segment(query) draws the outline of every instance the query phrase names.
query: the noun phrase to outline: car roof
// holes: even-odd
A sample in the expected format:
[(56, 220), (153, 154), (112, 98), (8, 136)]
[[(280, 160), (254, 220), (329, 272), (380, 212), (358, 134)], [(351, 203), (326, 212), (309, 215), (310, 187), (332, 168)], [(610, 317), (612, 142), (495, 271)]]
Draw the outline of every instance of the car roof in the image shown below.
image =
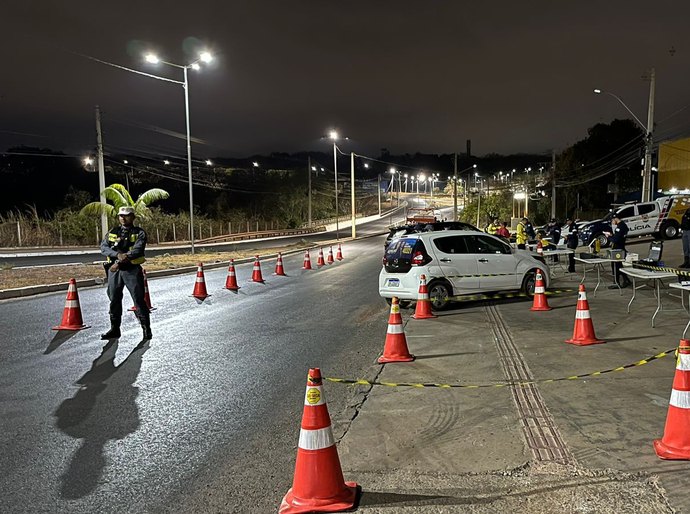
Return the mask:
[(443, 237), (451, 235), (476, 235), (480, 234), (485, 236), (496, 237), (491, 234), (485, 233), (480, 231), (472, 230), (466, 230), (450, 229), (448, 230), (443, 230), (423, 232), (415, 232), (398, 236), (397, 240), (398, 239), (408, 238), (420, 238), (439, 237)]

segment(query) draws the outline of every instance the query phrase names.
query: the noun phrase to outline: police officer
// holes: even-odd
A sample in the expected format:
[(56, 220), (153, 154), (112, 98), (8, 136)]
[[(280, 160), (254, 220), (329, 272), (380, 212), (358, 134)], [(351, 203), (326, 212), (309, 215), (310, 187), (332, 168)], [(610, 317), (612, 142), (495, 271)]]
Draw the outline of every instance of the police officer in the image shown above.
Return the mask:
[(517, 223), (516, 242), (518, 249), (526, 249), (527, 238), (528, 238), (526, 227), (527, 219), (528, 218), (524, 217)]
[[(612, 249), (622, 250), (625, 251), (625, 242), (628, 232), (628, 228), (625, 222), (617, 214), (613, 214), (612, 223), (613, 232), (611, 237)], [(624, 288), (628, 287), (631, 283), (627, 276), (620, 271), (622, 267), (622, 262), (612, 262), (612, 270), (616, 284), (609, 286), (609, 289), (615, 289), (619, 287)]]
[(101, 244), (101, 253), (109, 259), (106, 265), (108, 280), (108, 296), (110, 300), (110, 306), (109, 310), (111, 327), (109, 331), (101, 335), (101, 339), (112, 339), (121, 337), (120, 327), (121, 323), (123, 290), (126, 285), (134, 302), (135, 312), (142, 326), (144, 340), (151, 339), (152, 335), (150, 324), (150, 313), (145, 301), (144, 280), (141, 264), (145, 261), (144, 255), (147, 238), (145, 231), (141, 228), (133, 225), (135, 216), (133, 207), (120, 207), (118, 212), (119, 226), (112, 229), (106, 236)]
[(579, 243), (579, 235), (578, 228), (574, 220), (569, 217), (566, 221), (566, 232), (565, 236), (567, 248), (574, 251), (568, 255), (569, 263), (568, 272), (573, 273), (575, 272), (575, 251)]
[(684, 258), (684, 262), (677, 267), (682, 268), (690, 268), (690, 208), (685, 211), (682, 217), (680, 227), (683, 231), (682, 236), (682, 243)]
[(556, 218), (552, 218), (549, 223), (548, 228), (548, 236), (554, 245), (558, 245), (560, 241), (561, 235), (561, 229), (559, 224)]
[(495, 235), (497, 232), (500, 226), (498, 222), (498, 219), (494, 217), (490, 217), (490, 222), (485, 231), (489, 234)]

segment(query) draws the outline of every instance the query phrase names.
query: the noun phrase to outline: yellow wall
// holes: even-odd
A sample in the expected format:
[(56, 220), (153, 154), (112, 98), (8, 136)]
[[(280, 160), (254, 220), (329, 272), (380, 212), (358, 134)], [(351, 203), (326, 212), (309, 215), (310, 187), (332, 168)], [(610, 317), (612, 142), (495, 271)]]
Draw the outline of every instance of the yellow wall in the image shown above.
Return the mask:
[(658, 173), (658, 183), (655, 189), (661, 189), (666, 192), (672, 188), (681, 190), (690, 189), (690, 138), (688, 138), (665, 143), (659, 144)]

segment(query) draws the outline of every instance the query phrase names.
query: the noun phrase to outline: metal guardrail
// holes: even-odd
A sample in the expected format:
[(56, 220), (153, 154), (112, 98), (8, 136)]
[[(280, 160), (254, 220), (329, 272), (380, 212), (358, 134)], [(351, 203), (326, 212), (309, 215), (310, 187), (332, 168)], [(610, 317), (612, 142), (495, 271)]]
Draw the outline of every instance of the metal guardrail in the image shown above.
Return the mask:
[(197, 244), (202, 244), (228, 242), (264, 238), (308, 234), (325, 232), (325, 226), (321, 226), (320, 227), (293, 229), (270, 230), (247, 232), (215, 236), (199, 240), (195, 240)]

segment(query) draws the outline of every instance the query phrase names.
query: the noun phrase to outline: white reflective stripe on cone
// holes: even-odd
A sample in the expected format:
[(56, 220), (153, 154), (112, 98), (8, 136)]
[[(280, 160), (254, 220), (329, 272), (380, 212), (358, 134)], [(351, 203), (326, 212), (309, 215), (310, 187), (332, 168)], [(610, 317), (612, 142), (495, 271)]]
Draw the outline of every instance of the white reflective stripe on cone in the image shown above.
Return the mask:
[(67, 300), (65, 306), (67, 308), (79, 308), (79, 301), (77, 300)]
[[(309, 406), (314, 406), (323, 405), (326, 403), (324, 398), (322, 386), (308, 386), (306, 390), (305, 395), (304, 405)], [(314, 402), (314, 398), (318, 398), (316, 402)], [(309, 400), (311, 397), (311, 403)]]
[(678, 357), (677, 365), (676, 370), (690, 371), (690, 354), (679, 354)]
[(586, 294), (583, 290), (583, 292), (579, 292), (578, 297), (578, 301), (582, 300), (586, 300)]
[(393, 304), (391, 308), (391, 312), (392, 314), (396, 314), (400, 312), (400, 309), (398, 304)]
[(301, 429), (298, 444), (299, 448), (306, 450), (318, 450), (328, 448), (335, 444), (331, 426), (326, 427), (326, 428), (314, 430)]
[(68, 287), (68, 292), (72, 292), (72, 293), (76, 292), (76, 285), (72, 284), (71, 283)]
[(390, 334), (400, 334), (404, 333), (403, 326), (400, 324), (389, 324), (388, 326), (387, 333)]
[(544, 287), (535, 287), (535, 294), (541, 293), (542, 295), (545, 291)]
[(577, 310), (576, 313), (576, 318), (574, 319), (589, 319), (591, 318), (589, 310)]
[(418, 295), (418, 299), (421, 300), (428, 300), (429, 298), (429, 297), (428, 293), (422, 293)]
[(197, 277), (196, 280), (197, 284), (198, 283), (204, 282), (204, 278), (202, 277)]
[(670, 401), (670, 405), (680, 408), (686, 409), (690, 409), (690, 391), (680, 391), (672, 389)]

